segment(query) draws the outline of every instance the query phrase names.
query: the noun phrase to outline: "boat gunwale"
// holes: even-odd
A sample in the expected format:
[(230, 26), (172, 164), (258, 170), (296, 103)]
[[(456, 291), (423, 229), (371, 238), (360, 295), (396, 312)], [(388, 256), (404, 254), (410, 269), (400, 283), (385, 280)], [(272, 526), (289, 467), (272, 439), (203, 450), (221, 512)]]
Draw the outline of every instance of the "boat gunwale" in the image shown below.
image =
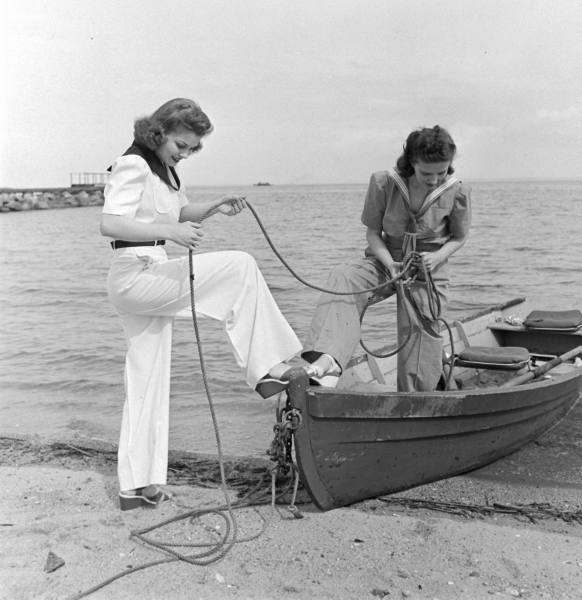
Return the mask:
[[(492, 387), (476, 388), (469, 390), (456, 390), (437, 392), (406, 392), (388, 391), (384, 393), (379, 390), (367, 392), (351, 389), (341, 390), (308, 386), (305, 391), (305, 401), (310, 417), (318, 420), (329, 419), (339, 420), (362, 419), (379, 419), (383, 420), (422, 419), (476, 418), (480, 416), (516, 412), (547, 404), (552, 400), (543, 392), (558, 391), (574, 381), (582, 379), (582, 368), (573, 368), (570, 372), (560, 373), (558, 377), (542, 381), (537, 380), (511, 388)], [(349, 414), (350, 410), (361, 408), (367, 402), (378, 405), (385, 405), (386, 414), (393, 410), (395, 414), (367, 417), (362, 414)], [(458, 414), (447, 412), (440, 415), (434, 413), (440, 408), (446, 408), (450, 399), (451, 408), (458, 407)], [(523, 399), (510, 406), (501, 406), (502, 401), (507, 397)], [(344, 406), (339, 407), (333, 398), (342, 397), (340, 401)], [(406, 412), (398, 414), (399, 405), (407, 408)]]

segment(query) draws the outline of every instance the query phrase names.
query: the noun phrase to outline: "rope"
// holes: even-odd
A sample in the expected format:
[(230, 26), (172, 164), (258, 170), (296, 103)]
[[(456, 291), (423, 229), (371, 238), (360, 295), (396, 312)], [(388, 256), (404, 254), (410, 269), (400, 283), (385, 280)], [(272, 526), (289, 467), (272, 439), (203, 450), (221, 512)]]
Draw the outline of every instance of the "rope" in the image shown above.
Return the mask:
[[(420, 254), (416, 252), (410, 252), (411, 258), (418, 270), (422, 271), (422, 279), (425, 283), (427, 297), (428, 309), (431, 321), (436, 321), (441, 318), (442, 306), (437, 287), (431, 272), (427, 270)], [(414, 296), (407, 287), (405, 290), (407, 298), (412, 306), (419, 319), (426, 322), (427, 318), (420, 308)]]
[(531, 523), (536, 523), (538, 519), (560, 519), (568, 523), (577, 523), (582, 525), (582, 510), (565, 511), (546, 503), (532, 503), (524, 505), (510, 505), (495, 502), (491, 504), (488, 503), (484, 505), (411, 498), (405, 498), (392, 496), (388, 497), (383, 496), (376, 499), (385, 503), (398, 505), (413, 509), (417, 508), (444, 512), (469, 518), (473, 515), (488, 516), (496, 514), (505, 514), (514, 516), (518, 518), (524, 517)]
[(293, 269), (286, 261), (274, 245), (261, 220), (251, 203), (247, 199), (246, 204), (253, 215), (271, 249), (280, 261), (287, 269), (293, 277), (307, 287), (323, 292), (335, 295), (344, 295), (349, 296), (359, 294), (372, 293), (380, 290), (391, 284), (395, 283), (409, 276), (404, 269), (397, 275), (393, 278), (386, 281), (374, 287), (346, 292), (342, 292), (326, 288), (310, 283), (297, 274)]
[[(442, 304), (438, 292), (438, 288), (430, 271), (427, 270), (423, 262), (421, 254), (412, 250), (407, 256), (404, 268), (413, 275), (406, 280), (396, 284), (396, 292), (405, 297), (424, 329), (439, 334), (433, 330), (433, 325), (439, 322), (443, 324), (447, 330), (451, 349), (451, 356), (454, 356), (454, 344), (452, 331), (448, 322), (441, 316), (442, 310)], [(360, 345), (367, 353), (377, 358), (387, 358), (398, 354), (408, 343), (412, 336), (412, 328), (409, 326), (404, 340), (400, 343), (395, 345), (383, 354), (373, 351), (360, 338)], [(419, 282), (418, 273), (421, 272), (426, 291), (428, 310), (430, 317), (426, 316), (419, 305), (411, 288), (414, 282)], [(365, 313), (369, 307), (388, 296), (380, 294), (374, 294), (369, 299), (360, 315), (360, 325), (362, 325)], [(445, 390), (449, 389), (453, 375), (454, 361), (449, 361), (445, 379)], [(404, 302), (405, 309), (408, 305)]]
[(271, 488), (271, 506), (275, 509), (275, 487), (276, 475), (280, 473), (286, 474), (290, 472), (294, 477), (293, 489), (290, 502), (287, 509), (296, 519), (301, 519), (303, 516), (295, 504), (299, 485), (299, 471), (292, 457), (293, 439), (293, 434), (301, 424), (302, 420), (301, 412), (298, 409), (291, 407), (288, 395), (287, 402), (284, 409), (277, 408), (277, 422), (273, 428), (275, 436), (267, 453), (272, 461), (277, 465), (272, 469)]
[[(372, 351), (364, 342), (362, 338), (360, 340), (361, 347), (369, 354), (377, 358), (387, 358), (398, 354), (408, 343), (412, 335), (412, 328), (409, 327), (406, 334), (404, 341), (393, 346), (385, 353), (381, 354), (378, 352)], [(384, 299), (385, 298), (376, 298), (372, 297), (364, 307), (360, 315), (360, 326), (362, 326), (365, 313), (370, 306)], [(402, 284), (397, 284), (397, 294), (403, 293)]]
[[(226, 482), (222, 445), (216, 415), (208, 381), (204, 357), (195, 309), (194, 279), (193, 260), (193, 255), (192, 250), (189, 250), (189, 266), (190, 294), (192, 318), (202, 376), (205, 390), (207, 397), (213, 425), (217, 447), (221, 481), (221, 488), (228, 508), (229, 516), (234, 520)], [(236, 539), (236, 523), (233, 535), (233, 544)]]
[[(295, 279), (306, 286), (319, 291), (339, 296), (372, 293), (360, 315), (360, 326), (368, 307), (386, 297), (385, 292), (393, 286), (402, 282), (402, 291), (424, 328), (433, 332), (432, 324), (441, 321), (448, 331), (451, 347), (453, 346), (453, 338), (450, 326), (441, 316), (442, 310), (442, 304), (438, 293), (438, 289), (430, 271), (427, 270), (423, 262), (421, 254), (414, 249), (406, 254), (401, 271), (398, 275), (374, 287), (346, 292), (342, 292), (326, 288), (310, 283), (297, 274), (276, 248), (252, 204), (247, 199), (246, 204), (253, 215), (271, 249), (280, 261)], [(418, 272), (421, 271), (426, 285), (428, 308), (430, 319), (424, 315), (411, 290), (411, 284), (418, 279)], [(404, 348), (412, 336), (412, 331), (409, 327), (405, 340), (389, 349), (385, 354), (376, 353), (368, 348), (362, 339), (359, 343), (367, 353), (377, 358), (387, 358), (396, 354)], [(453, 366), (451, 362), (446, 381), (447, 390), (453, 374)]]
[[(418, 276), (421, 271), (425, 284), (430, 315), (433, 322), (439, 320), (442, 309), (437, 287), (431, 274), (424, 265), (421, 254), (415, 251), (411, 251), (406, 256), (403, 266), (403, 271), (410, 276), (395, 286), (397, 295), (403, 296), (403, 306), (407, 306), (404, 301), (405, 297), (425, 329), (432, 329), (432, 324), (423, 313), (411, 290), (412, 284), (419, 281)], [(359, 343), (367, 353), (377, 358), (386, 358), (394, 355), (401, 351), (408, 343), (412, 335), (412, 329), (408, 328), (405, 339), (391, 348), (384, 354), (377, 353), (369, 349), (362, 339)], [(369, 298), (360, 315), (360, 325), (362, 325), (365, 313), (369, 307), (387, 297), (387, 294), (374, 294)]]

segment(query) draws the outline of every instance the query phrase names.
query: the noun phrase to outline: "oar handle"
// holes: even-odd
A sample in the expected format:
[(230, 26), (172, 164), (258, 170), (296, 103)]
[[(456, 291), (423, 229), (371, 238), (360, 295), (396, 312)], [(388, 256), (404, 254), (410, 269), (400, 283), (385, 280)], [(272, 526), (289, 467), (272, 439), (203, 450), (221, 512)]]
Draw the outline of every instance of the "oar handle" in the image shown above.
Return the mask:
[(582, 354), (582, 346), (579, 346), (557, 357), (529, 372), (519, 376), (507, 382), (501, 386), (502, 388), (513, 387), (537, 378), (546, 373), (555, 367)]

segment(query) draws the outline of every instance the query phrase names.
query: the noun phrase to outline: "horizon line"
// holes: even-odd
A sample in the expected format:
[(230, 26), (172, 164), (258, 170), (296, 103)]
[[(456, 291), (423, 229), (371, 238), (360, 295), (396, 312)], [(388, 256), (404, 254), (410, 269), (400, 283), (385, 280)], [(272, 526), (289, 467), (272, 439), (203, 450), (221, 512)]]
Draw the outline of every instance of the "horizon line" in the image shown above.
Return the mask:
[[(290, 182), (274, 183), (270, 182), (266, 185), (258, 185), (255, 183), (241, 183), (201, 184), (185, 184), (185, 187), (217, 187), (234, 186), (267, 187), (283, 186), (322, 185), (367, 185), (367, 181), (343, 181), (339, 182)], [(482, 178), (467, 178), (466, 182), (542, 182), (569, 181), (582, 182), (582, 176), (558, 177), (504, 177)]]
[[(256, 183), (232, 183), (184, 184), (183, 188), (218, 188), (238, 186), (243, 187), (259, 187), (257, 188), (282, 187), (317, 186), (367, 185), (367, 181), (356, 181), (348, 182), (344, 181), (342, 182), (319, 182), (271, 183), (259, 185)], [(466, 183), (527, 182), (582, 182), (582, 176), (554, 177), (503, 177), (481, 178), (468, 178)], [(65, 189), (71, 188), (71, 186), (40, 186), (14, 187), (0, 186), (0, 193)]]

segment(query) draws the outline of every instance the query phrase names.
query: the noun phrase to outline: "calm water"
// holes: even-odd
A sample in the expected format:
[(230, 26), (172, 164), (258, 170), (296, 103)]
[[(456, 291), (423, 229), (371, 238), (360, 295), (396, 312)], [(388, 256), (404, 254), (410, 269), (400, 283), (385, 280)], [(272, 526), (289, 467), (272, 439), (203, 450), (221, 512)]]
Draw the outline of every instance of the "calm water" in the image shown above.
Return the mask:
[[(105, 294), (105, 282), (111, 250), (98, 231), (100, 206), (57, 210), (0, 214), (1, 282), (1, 309), (0, 434), (37, 434), (68, 439), (81, 436), (116, 442), (123, 399), (124, 341), (120, 324)], [(582, 308), (582, 278), (579, 264), (582, 227), (582, 181), (480, 182), (473, 184), (474, 225), (468, 243), (453, 259), (450, 317), (518, 296), (526, 296), (539, 308)], [(277, 186), (266, 188), (191, 188), (191, 198), (203, 200), (234, 191), (246, 193), (281, 253), (302, 278), (324, 286), (328, 268), (362, 252), (365, 232), (359, 220), (366, 184), (327, 186)], [(246, 388), (219, 327), (211, 321), (201, 321), (199, 327), (225, 453), (262, 456), (272, 437), (274, 405)], [(273, 254), (249, 210), (236, 218), (216, 217), (207, 223), (203, 251), (237, 248), (254, 254), (279, 304), (301, 339), (305, 334), (318, 293), (295, 281)], [(198, 361), (191, 320), (176, 321), (172, 381), (171, 448), (215, 454), (215, 440)], [(393, 340), (393, 317), (390, 302), (369, 312), (365, 337), (371, 346)], [(184, 251), (170, 244), (169, 253), (175, 257)]]

